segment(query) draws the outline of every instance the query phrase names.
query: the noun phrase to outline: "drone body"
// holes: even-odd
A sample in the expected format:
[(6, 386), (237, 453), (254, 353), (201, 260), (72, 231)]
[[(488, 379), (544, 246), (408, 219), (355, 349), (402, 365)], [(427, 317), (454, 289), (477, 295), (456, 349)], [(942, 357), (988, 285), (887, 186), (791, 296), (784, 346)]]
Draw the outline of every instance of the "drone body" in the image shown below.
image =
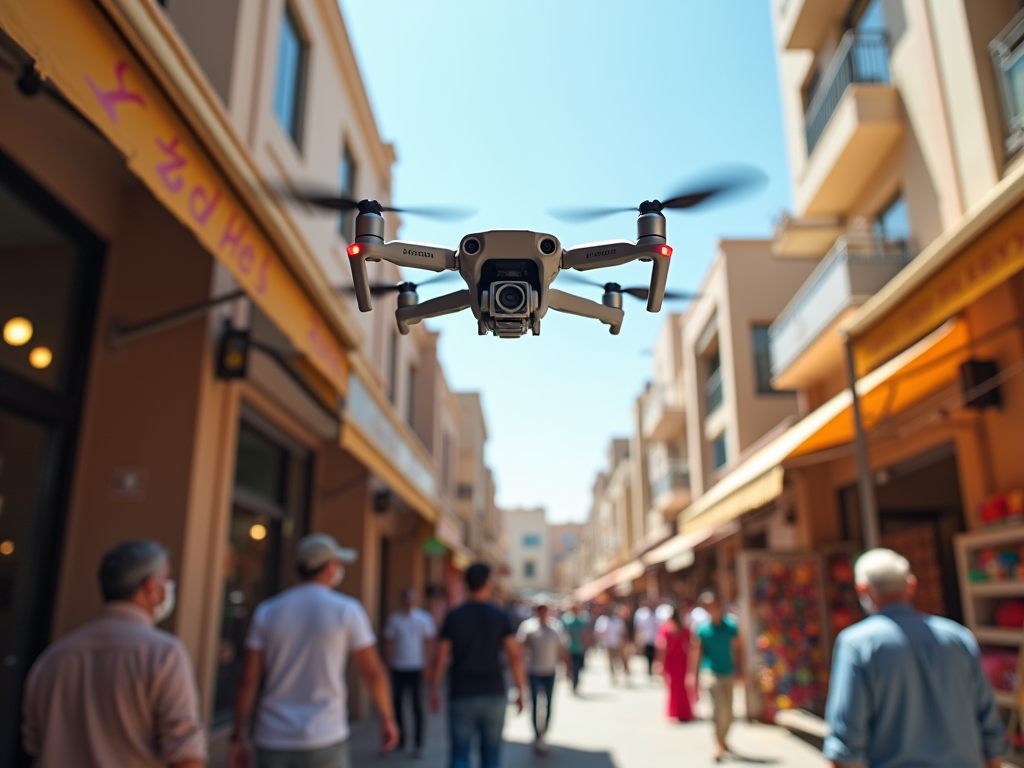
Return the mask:
[(586, 244), (564, 249), (556, 236), (525, 230), (495, 230), (464, 235), (457, 250), (432, 245), (400, 241), (385, 242), (381, 206), (373, 200), (359, 202), (355, 241), (348, 249), (356, 299), (361, 312), (372, 310), (371, 293), (365, 262), (384, 260), (400, 266), (440, 272), (447, 270), (458, 271), (468, 288), (418, 304), (414, 284), (404, 284), (400, 289), (396, 319), (400, 333), (409, 334), (409, 326), (424, 319), (471, 309), (478, 322), (478, 333), (510, 338), (540, 334), (541, 321), (549, 309), (599, 320), (609, 326), (610, 333), (619, 334), (623, 318), (622, 292), (614, 282), (606, 286), (602, 304), (550, 287), (561, 270), (585, 271), (624, 264), (638, 259), (652, 262), (653, 269), (647, 301), (649, 312), (659, 312), (663, 300), (672, 249), (666, 244), (664, 215), (658, 210), (641, 211), (637, 221), (638, 239), (634, 241), (620, 240)]

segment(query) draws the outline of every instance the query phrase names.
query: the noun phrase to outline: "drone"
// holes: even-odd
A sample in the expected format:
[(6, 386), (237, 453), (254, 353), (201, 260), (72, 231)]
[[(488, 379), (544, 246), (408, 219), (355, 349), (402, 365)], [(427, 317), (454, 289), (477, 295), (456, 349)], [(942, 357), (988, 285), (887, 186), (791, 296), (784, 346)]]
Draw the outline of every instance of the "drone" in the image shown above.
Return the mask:
[[(663, 201), (648, 200), (635, 207), (562, 209), (551, 213), (563, 221), (581, 222), (624, 212), (636, 212), (636, 240), (614, 240), (564, 247), (556, 235), (528, 230), (492, 230), (464, 235), (456, 249), (402, 240), (385, 241), (385, 212), (455, 218), (459, 212), (452, 209), (388, 207), (374, 200), (356, 200), (345, 196), (308, 192), (289, 193), (289, 197), (313, 206), (342, 213), (356, 211), (354, 240), (347, 249), (353, 282), (351, 289), (360, 312), (372, 311), (372, 295), (398, 291), (396, 321), (400, 334), (410, 334), (410, 326), (421, 321), (470, 309), (477, 320), (478, 334), (509, 338), (540, 334), (541, 322), (549, 310), (595, 319), (608, 326), (611, 334), (619, 335), (624, 318), (623, 294), (646, 300), (647, 312), (658, 313), (665, 299), (691, 300), (696, 294), (668, 292), (666, 286), (673, 249), (667, 242), (665, 211), (690, 209), (748, 187), (764, 178), (756, 171), (719, 173), (715, 179), (680, 191)], [(436, 280), (383, 285), (370, 284), (365, 264), (379, 261), (438, 273), (457, 272), (467, 287), (420, 303), (416, 288)], [(622, 265), (636, 260), (652, 263), (649, 287), (623, 287), (616, 282), (599, 283), (568, 273), (565, 278), (604, 289), (600, 303), (551, 286), (561, 272), (584, 272)]]

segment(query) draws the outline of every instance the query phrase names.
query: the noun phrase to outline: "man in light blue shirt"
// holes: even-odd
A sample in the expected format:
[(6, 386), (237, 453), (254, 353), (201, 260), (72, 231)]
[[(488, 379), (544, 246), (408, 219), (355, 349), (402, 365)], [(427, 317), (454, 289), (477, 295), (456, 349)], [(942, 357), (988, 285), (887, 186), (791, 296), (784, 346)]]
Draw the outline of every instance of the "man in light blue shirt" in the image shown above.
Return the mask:
[(951, 768), (999, 768), (999, 756), (1006, 753), (1005, 728), (996, 706), (993, 692), (983, 672), (977, 642), (966, 628), (948, 619), (917, 613), (910, 604), (917, 584), (906, 559), (889, 549), (875, 549), (862, 556), (855, 565), (856, 588), (866, 611), (873, 615), (840, 633), (836, 641), (826, 717), (832, 733), (825, 740), (824, 753), (837, 766), (863, 765), (872, 768), (916, 768), (928, 766)]

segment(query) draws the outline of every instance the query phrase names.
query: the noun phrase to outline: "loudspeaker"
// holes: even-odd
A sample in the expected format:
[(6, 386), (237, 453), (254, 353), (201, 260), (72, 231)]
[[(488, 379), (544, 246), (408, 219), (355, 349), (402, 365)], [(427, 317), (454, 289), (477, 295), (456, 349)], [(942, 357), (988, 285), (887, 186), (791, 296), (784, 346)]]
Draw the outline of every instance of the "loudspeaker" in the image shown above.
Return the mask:
[(993, 386), (982, 393), (973, 395), (968, 394), (974, 389), (996, 377), (998, 373), (998, 366), (996, 361), (968, 360), (960, 366), (962, 390), (965, 398), (964, 405), (967, 407), (982, 410), (988, 407), (1002, 408), (1001, 392), (998, 385)]

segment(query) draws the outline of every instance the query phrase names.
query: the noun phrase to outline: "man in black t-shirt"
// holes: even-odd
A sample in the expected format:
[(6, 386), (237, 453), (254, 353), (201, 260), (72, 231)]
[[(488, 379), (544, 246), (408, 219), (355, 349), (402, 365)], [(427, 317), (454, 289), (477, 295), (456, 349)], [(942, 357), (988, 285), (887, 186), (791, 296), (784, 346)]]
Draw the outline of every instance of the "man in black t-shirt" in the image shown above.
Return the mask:
[(508, 614), (490, 602), (493, 591), (490, 567), (478, 562), (467, 569), (465, 577), (470, 596), (466, 603), (450, 612), (444, 622), (431, 679), (431, 706), (436, 714), (440, 709), (440, 685), (450, 659), (448, 698), (449, 704), (450, 768), (469, 768), (471, 743), (474, 733), (480, 736), (480, 768), (499, 768), (501, 740), (508, 700), (500, 654), (505, 652), (518, 689), (515, 700), (518, 710), (522, 712), (525, 677), (520, 650)]

